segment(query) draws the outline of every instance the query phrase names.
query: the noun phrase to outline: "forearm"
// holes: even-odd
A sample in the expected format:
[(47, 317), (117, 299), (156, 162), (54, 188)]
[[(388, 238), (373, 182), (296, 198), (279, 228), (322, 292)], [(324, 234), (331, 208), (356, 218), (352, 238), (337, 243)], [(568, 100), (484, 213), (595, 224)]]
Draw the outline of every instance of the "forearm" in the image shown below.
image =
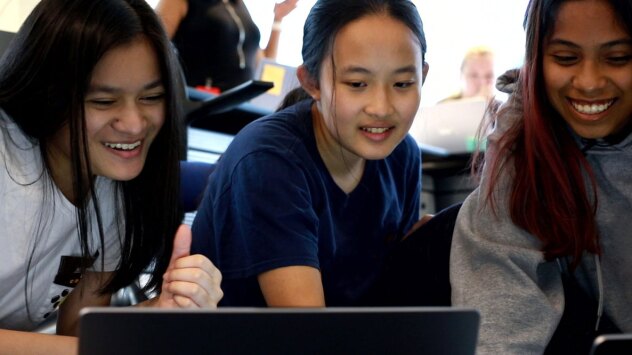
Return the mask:
[(258, 276), (258, 281), (266, 303), (270, 307), (326, 307), (320, 271), (312, 267), (302, 266), (290, 266), (271, 270), (263, 273)]
[(267, 46), (264, 50), (263, 53), (266, 58), (272, 59), (276, 59), (278, 50), (278, 46), (280, 35), (280, 23), (277, 28), (273, 27), (271, 31)]
[(77, 354), (78, 348), (78, 340), (74, 337), (53, 335), (6, 330), (0, 329), (0, 355), (41, 354), (53, 355), (58, 354)]

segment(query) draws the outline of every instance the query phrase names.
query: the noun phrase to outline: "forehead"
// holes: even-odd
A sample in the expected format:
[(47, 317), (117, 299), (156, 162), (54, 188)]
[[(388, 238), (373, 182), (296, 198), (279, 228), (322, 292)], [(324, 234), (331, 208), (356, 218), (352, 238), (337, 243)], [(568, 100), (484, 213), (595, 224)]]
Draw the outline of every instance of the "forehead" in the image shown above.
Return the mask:
[(147, 81), (160, 76), (161, 72), (157, 52), (151, 43), (144, 37), (138, 37), (130, 42), (119, 45), (107, 51), (97, 63), (93, 70), (91, 80), (93, 82), (110, 82), (125, 85)]
[(561, 4), (549, 38), (554, 39), (567, 39), (575, 42), (590, 44), (588, 43), (607, 41), (629, 36), (625, 28), (621, 25), (620, 20), (607, 0), (575, 0), (573, 1), (566, 1)]
[(353, 21), (342, 27), (335, 37), (333, 49), (335, 61), (348, 60), (376, 59), (381, 56), (381, 62), (409, 60), (414, 60), (418, 58), (421, 62), (421, 45), (418, 38), (406, 24), (386, 14), (374, 14), (365, 16)]
[(493, 59), (491, 55), (487, 54), (479, 54), (471, 57), (466, 61), (464, 66), (464, 70), (473, 69), (489, 69), (493, 67)]

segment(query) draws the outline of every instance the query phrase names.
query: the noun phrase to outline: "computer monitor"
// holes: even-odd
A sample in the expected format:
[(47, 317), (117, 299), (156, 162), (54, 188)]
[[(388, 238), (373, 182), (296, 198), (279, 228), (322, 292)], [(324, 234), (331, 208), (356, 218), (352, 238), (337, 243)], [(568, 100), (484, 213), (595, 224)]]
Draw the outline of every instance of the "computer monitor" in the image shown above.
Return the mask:
[(299, 309), (279, 308), (221, 308), (217, 310), (169, 310), (138, 308), (109, 307), (84, 309), (80, 314), (79, 355), (115, 354), (119, 355), (146, 354), (158, 355), (165, 354), (230, 354), (235, 355), (254, 354), (432, 354), (471, 355), (475, 353), (480, 316), (477, 310), (445, 307), (429, 308), (408, 307), (392, 308), (303, 308)]
[(261, 60), (255, 73), (255, 77), (257, 80), (273, 82), (275, 87), (249, 101), (253, 105), (262, 108), (271, 112), (276, 111), (287, 93), (300, 85), (296, 75), (296, 67), (281, 64), (271, 59), (265, 58)]
[(470, 153), (478, 148), (484, 148), (484, 142), (479, 145), (476, 137), (480, 125), (486, 114), (487, 102), (482, 99), (464, 99), (440, 103), (433, 106), (423, 107), (419, 110), (411, 128), (410, 133), (420, 146), (432, 147), (444, 151), (448, 154), (459, 154)]
[(611, 334), (598, 336), (595, 340), (591, 349), (590, 355), (627, 355), (632, 354), (632, 332), (627, 334)]

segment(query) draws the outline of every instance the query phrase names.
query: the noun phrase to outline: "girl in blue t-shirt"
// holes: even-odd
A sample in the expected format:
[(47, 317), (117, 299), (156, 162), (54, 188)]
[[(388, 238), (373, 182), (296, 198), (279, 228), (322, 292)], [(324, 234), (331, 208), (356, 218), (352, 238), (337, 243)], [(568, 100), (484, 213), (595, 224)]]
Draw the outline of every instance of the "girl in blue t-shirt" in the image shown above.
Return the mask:
[(413, 226), (419, 218), (420, 174), (420, 150), (407, 133), (419, 108), (422, 84), (429, 67), (424, 60), (426, 45), (421, 18), (410, 0), (319, 0), (313, 7), (305, 23), (302, 53), (304, 62), (296, 71), (302, 88), (297, 97), (305, 99), (274, 114), (255, 121), (240, 132), (222, 157), (212, 177), (193, 226), (194, 239), (191, 251), (207, 255), (223, 273), (224, 306), (346, 306), (366, 304), (382, 273), (389, 251)]

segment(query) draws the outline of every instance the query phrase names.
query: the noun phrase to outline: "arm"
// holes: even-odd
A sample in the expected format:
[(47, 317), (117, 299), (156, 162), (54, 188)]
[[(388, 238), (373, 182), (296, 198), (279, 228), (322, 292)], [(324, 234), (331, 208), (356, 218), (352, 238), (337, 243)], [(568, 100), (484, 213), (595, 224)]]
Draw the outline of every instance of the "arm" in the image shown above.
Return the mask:
[(280, 3), (276, 3), (274, 9), (274, 21), (269, 38), (268, 43), (265, 49), (259, 52), (258, 61), (263, 57), (273, 59), (275, 59), (277, 55), (278, 45), (279, 38), (281, 29), (280, 24), (285, 16), (286, 16), (296, 8), (298, 0), (286, 0)]
[(304, 266), (290, 266), (271, 270), (258, 275), (258, 280), (264, 297), (266, 302), (269, 307), (325, 307), (324, 293), (320, 273), (316, 268)]
[(160, 0), (156, 6), (155, 11), (161, 19), (166, 32), (169, 38), (173, 38), (182, 20), (186, 15), (188, 11), (188, 4), (187, 0)]
[(0, 329), (0, 355), (13, 355), (28, 354), (33, 355), (37, 354), (56, 355), (68, 355), (77, 354), (78, 346), (77, 338), (68, 336), (63, 336), (7, 330)]
[(497, 219), (486, 205), (478, 201), (484, 196), (482, 190), (477, 189), (466, 200), (459, 213), (453, 237), (450, 260), (450, 280), (452, 287), (452, 302), (454, 306), (474, 307), (481, 312), (481, 324), (477, 354), (541, 354), (556, 328), (563, 310), (564, 298), (560, 274), (555, 262), (546, 262), (543, 257), (538, 240), (513, 224), (504, 205), (498, 205)]
[(57, 335), (53, 335), (0, 329), (0, 355), (9, 354), (76, 354), (78, 345), (76, 336), (78, 328), (79, 312), (81, 308), (89, 306), (105, 306), (109, 305), (111, 294), (101, 295), (98, 291), (110, 277), (111, 273), (87, 272), (79, 283), (62, 304), (59, 309), (57, 325)]

